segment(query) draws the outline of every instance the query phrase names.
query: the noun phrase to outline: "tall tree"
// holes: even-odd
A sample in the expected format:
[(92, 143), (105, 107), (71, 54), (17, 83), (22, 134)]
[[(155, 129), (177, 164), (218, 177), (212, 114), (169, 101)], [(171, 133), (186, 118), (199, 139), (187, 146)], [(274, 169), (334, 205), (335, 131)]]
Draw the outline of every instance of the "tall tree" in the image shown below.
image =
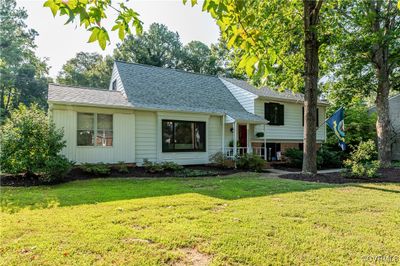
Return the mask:
[(178, 33), (170, 31), (164, 24), (152, 23), (150, 26), (148, 31), (138, 36), (129, 35), (121, 44), (117, 44), (117, 47), (114, 51), (114, 55), (115, 59), (129, 62), (133, 62), (169, 68), (177, 68), (181, 63), (182, 44), (179, 37)]
[(1, 77), (0, 82), (0, 115), (3, 116), (9, 113), (10, 109), (17, 106), (21, 102), (28, 104), (32, 102), (38, 102), (41, 106), (45, 106), (45, 96), (47, 87), (46, 82), (46, 76), (48, 69), (46, 62), (38, 58), (35, 54), (35, 38), (38, 32), (27, 28), (25, 22), (27, 15), (25, 10), (17, 7), (15, 0), (0, 0), (0, 73)]
[(319, 52), (324, 52), (325, 36), (329, 30), (328, 23), (324, 23), (322, 8), (328, 9), (331, 4), (321, 0), (285, 1), (275, 0), (271, 1), (217, 0), (206, 0), (203, 5), (203, 9), (208, 11), (217, 21), (223, 38), (227, 41), (228, 48), (233, 47), (239, 52), (241, 59), (238, 67), (245, 69), (247, 75), (260, 82), (278, 89), (290, 89), (305, 92), (304, 156), (303, 163), (303, 172), (309, 174), (315, 174), (317, 170), (316, 161), (316, 122), (317, 102), (319, 91), (318, 87), (319, 75), (321, 71), (319, 61), (324, 58)]
[(198, 73), (217, 74), (216, 64), (217, 62), (217, 58), (215, 58), (211, 52), (211, 49), (205, 44), (199, 41), (192, 41), (183, 47), (182, 56), (182, 60), (181, 67), (187, 71), (190, 71)]
[(341, 27), (337, 29), (334, 50), (337, 55), (334, 63), (332, 79), (327, 84), (328, 92), (345, 103), (354, 97), (374, 95), (378, 118), (376, 124), (379, 160), (383, 166), (391, 164), (391, 128), (389, 116), (389, 96), (390, 90), (400, 90), (400, 11), (396, 8), (394, 0), (360, 0), (356, 1), (345, 1), (335, 9), (341, 14)]
[(99, 53), (94, 53), (78, 52), (75, 57), (67, 61), (63, 66), (60, 72), (57, 77), (57, 82), (64, 84), (78, 86), (82, 86), (98, 88), (108, 88), (111, 77), (112, 68), (113, 64), (113, 58), (110, 56), (106, 56), (104, 59)]

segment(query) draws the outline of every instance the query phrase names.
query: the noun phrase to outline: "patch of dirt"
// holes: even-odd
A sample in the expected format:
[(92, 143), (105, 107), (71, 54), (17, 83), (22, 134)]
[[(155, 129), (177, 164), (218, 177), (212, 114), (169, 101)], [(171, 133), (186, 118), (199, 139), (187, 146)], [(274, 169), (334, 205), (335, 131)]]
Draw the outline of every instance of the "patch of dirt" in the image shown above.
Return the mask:
[(281, 178), (289, 179), (306, 181), (315, 182), (330, 183), (334, 184), (355, 183), (382, 183), (386, 182), (391, 183), (400, 183), (400, 168), (383, 168), (378, 171), (379, 177), (373, 178), (364, 177), (356, 178), (345, 177), (340, 173), (334, 173), (318, 174), (313, 176), (300, 174), (287, 174), (278, 176)]
[(132, 238), (126, 238), (128, 239), (123, 239), (122, 242), (127, 243), (144, 243), (149, 244), (153, 243), (153, 241), (148, 239), (144, 239)]
[[(116, 169), (111, 167), (111, 171), (109, 175), (104, 176), (98, 175), (91, 175), (84, 172), (78, 167), (74, 167), (62, 181), (53, 182), (52, 184), (62, 183), (77, 180), (83, 180), (97, 178), (135, 178), (133, 177), (142, 178), (151, 178), (170, 177), (174, 177), (179, 176), (177, 172), (171, 171), (166, 171), (158, 173), (152, 173), (148, 172), (142, 167), (129, 166), (127, 173), (121, 173)], [(36, 175), (16, 175), (2, 174), (0, 177), (0, 186), (35, 186), (43, 184)], [(184, 166), (184, 170), (189, 170), (189, 175), (191, 170), (199, 172), (200, 171), (207, 172), (207, 176), (221, 176), (228, 175), (240, 172), (240, 171), (236, 169), (226, 168), (217, 167), (209, 165), (195, 165), (191, 166)]]
[(179, 250), (184, 254), (184, 258), (182, 260), (175, 263), (174, 266), (185, 266), (189, 265), (200, 266), (207, 266), (211, 264), (212, 258), (211, 256), (203, 253), (200, 253), (197, 249), (191, 248), (184, 248)]

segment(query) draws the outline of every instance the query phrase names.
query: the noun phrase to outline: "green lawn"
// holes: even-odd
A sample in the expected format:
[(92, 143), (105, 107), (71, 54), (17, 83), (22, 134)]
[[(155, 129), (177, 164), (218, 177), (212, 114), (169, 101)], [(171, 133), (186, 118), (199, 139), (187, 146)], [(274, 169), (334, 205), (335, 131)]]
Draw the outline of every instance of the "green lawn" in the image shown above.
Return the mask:
[(269, 178), (256, 174), (239, 174), (230, 177), (163, 179), (98, 179), (72, 182), (60, 185), (25, 188), (2, 188), (1, 193), (2, 212), (0, 212), (1, 226), (0, 263), (6, 265), (173, 265), (200, 264), (225, 265), (312, 264), (316, 265), (373, 264), (380, 264), (363, 260), (364, 256), (388, 255), (400, 257), (400, 184), (331, 185)]

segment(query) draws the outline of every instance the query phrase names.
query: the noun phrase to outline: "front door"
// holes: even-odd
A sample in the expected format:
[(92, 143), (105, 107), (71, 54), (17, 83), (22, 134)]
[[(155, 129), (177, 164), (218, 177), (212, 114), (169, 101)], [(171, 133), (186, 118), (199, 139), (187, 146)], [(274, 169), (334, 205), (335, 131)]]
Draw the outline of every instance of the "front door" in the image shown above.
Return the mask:
[(242, 147), (246, 148), (247, 146), (247, 129), (246, 125), (239, 125), (239, 143), (240, 147)]

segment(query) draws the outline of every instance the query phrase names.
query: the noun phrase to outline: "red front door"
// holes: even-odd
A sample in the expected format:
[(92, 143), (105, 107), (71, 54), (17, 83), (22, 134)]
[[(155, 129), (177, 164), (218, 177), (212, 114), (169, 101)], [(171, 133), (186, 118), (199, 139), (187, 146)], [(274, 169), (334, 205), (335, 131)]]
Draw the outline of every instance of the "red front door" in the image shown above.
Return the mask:
[(247, 147), (247, 129), (246, 125), (239, 125), (239, 141), (240, 147)]

